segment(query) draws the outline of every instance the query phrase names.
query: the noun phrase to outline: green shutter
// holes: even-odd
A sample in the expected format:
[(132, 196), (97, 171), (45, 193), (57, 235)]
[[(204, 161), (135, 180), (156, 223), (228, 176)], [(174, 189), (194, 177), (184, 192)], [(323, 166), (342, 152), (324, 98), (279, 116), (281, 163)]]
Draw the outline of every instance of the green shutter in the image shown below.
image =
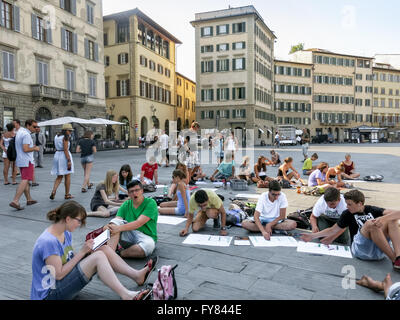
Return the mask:
[(226, 112), (226, 118), (229, 119), (229, 116), (230, 112), (228, 109)]
[(204, 119), (205, 118), (204, 111), (201, 111), (201, 119)]
[(243, 118), (246, 118), (246, 109), (242, 109)]
[(236, 92), (235, 88), (232, 88), (232, 100), (235, 100), (236, 98), (236, 93), (235, 90)]
[(235, 109), (233, 110), (232, 111), (232, 118), (236, 118), (236, 109)]
[(205, 36), (204, 35), (204, 28), (201, 28), (201, 37)]
[(217, 65), (216, 70), (216, 72), (219, 72), (220, 70), (220, 62), (218, 59), (217, 62), (216, 67)]
[(226, 24), (227, 35), (228, 33), (229, 35), (229, 24)]
[[(217, 101), (220, 101), (220, 90), (222, 90), (218, 88), (217, 91)], [(219, 114), (219, 110), (218, 113), (216, 114)]]
[(243, 87), (243, 99), (246, 99), (246, 89), (247, 88)]
[(242, 58), (243, 62), (243, 70), (247, 69), (246, 68), (246, 59), (244, 58)]
[(230, 91), (229, 93), (229, 88), (227, 88), (223, 90), (226, 90), (226, 99), (229, 100), (230, 93), (229, 95)]
[(214, 101), (214, 89), (211, 89), (211, 101)]
[(209, 118), (212, 119), (214, 118), (214, 111), (209, 111)]
[[(201, 90), (201, 101), (204, 101), (204, 90)], [(203, 119), (204, 119), (204, 118), (203, 117)]]

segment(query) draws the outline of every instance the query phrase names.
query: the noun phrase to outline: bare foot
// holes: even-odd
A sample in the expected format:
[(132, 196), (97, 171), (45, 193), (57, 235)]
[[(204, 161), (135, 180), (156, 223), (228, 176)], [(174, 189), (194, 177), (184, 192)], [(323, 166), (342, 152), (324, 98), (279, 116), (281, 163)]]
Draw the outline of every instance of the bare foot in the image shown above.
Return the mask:
[(371, 277), (367, 276), (364, 275), (361, 279), (356, 281), (357, 284), (364, 287), (368, 288), (376, 292), (384, 291), (383, 290), (383, 283), (372, 279)]
[(390, 288), (393, 284), (390, 273), (388, 273), (383, 281), (383, 286), (385, 297), (386, 298)]

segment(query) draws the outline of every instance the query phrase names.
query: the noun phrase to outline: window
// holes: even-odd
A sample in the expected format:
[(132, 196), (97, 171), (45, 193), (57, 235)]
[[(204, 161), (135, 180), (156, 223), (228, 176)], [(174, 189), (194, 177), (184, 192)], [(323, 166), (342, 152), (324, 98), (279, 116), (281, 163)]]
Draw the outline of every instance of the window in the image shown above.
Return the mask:
[(40, 60), (38, 60), (37, 63), (37, 80), (39, 84), (46, 85), (47, 87), (48, 83), (48, 71), (49, 67), (48, 63)]
[(214, 61), (210, 60), (211, 61), (202, 61), (201, 64), (201, 71), (202, 73), (213, 72), (213, 65)]
[(77, 35), (74, 33), (70, 31), (63, 28), (61, 28), (61, 32), (62, 48), (68, 52), (77, 53)]
[(362, 78), (362, 74), (356, 74), (356, 79), (358, 80), (362, 80), (363, 76)]
[(219, 52), (222, 51), (228, 51), (229, 49), (229, 44), (225, 43), (227, 44), (221, 44), (217, 45), (217, 49), (215, 49)]
[(108, 33), (104, 33), (103, 37), (104, 41), (104, 46), (107, 46), (108, 44)]
[(105, 97), (108, 98), (109, 96), (109, 82), (105, 82)]
[(130, 40), (129, 27), (129, 22), (124, 22), (126, 23), (122, 23), (118, 24), (117, 29), (117, 43), (122, 43), (127, 42)]
[(213, 52), (213, 50), (214, 46), (212, 45), (209, 45), (205, 46), (201, 46), (201, 53), (204, 53)]
[(90, 24), (94, 24), (94, 5), (91, 3), (87, 2), (86, 4), (87, 16), (87, 22)]
[(169, 79), (171, 75), (171, 74), (169, 69), (165, 68), (165, 74)]
[(145, 67), (147, 67), (147, 58), (145, 58), (145, 57), (141, 55), (140, 58), (140, 64)]
[(204, 119), (213, 119), (214, 117), (214, 111), (202, 111), (201, 114), (201, 118)]
[(158, 71), (160, 74), (164, 74), (164, 67), (162, 65), (158, 64), (157, 69), (158, 67)]
[(245, 70), (245, 58), (236, 58), (238, 59), (233, 59), (233, 70)]
[(60, 7), (65, 10), (69, 12), (74, 15), (76, 15), (76, 0), (60, 0)]
[(2, 78), (8, 80), (15, 80), (15, 55), (12, 53), (3, 50), (2, 55)]
[(245, 42), (236, 42), (232, 44), (232, 49), (234, 50), (245, 49)]
[(246, 23), (244, 22), (240, 23), (236, 23), (232, 24), (232, 32), (235, 33), (246, 32)]
[(217, 91), (217, 101), (220, 101), (229, 100), (229, 88), (218, 88)]
[(118, 64), (127, 64), (129, 59), (128, 57), (128, 53), (122, 53), (118, 55)]
[(32, 37), (37, 40), (50, 43), (52, 42), (51, 29), (51, 28), (46, 29), (44, 20), (40, 17), (39, 17), (34, 14), (31, 15), (32, 31)]
[[(129, 79), (125, 79), (123, 80), (117, 80), (117, 96), (129, 96), (130, 94), (130, 83)], [(141, 96), (145, 96), (144, 87), (147, 83), (140, 81), (140, 94)]]
[(245, 118), (246, 116), (246, 110), (244, 109), (234, 109), (232, 114), (233, 118)]
[(97, 95), (97, 88), (96, 84), (97, 82), (97, 78), (95, 74), (88, 73), (89, 91), (89, 96), (92, 97), (96, 97)]
[(217, 60), (217, 72), (229, 71), (229, 59), (225, 59), (223, 60)]
[(245, 99), (245, 87), (241, 87), (237, 88), (233, 88), (232, 91), (232, 99), (234, 100), (238, 100)]
[(201, 28), (201, 37), (212, 36), (213, 36), (213, 27), (205, 27)]
[(221, 25), (217, 26), (217, 35), (226, 34), (230, 33), (229, 32), (229, 24), (225, 24), (227, 25)]
[(155, 71), (156, 67), (156, 65), (154, 61), (150, 60), (149, 61), (149, 69), (153, 71)]
[(212, 89), (205, 89), (201, 90), (201, 101), (206, 102), (215, 100), (214, 99), (214, 90)]
[(105, 56), (104, 58), (104, 62), (105, 66), (109, 66), (110, 64), (110, 57), (109, 56)]
[(169, 43), (168, 41), (163, 41), (163, 56), (167, 58), (168, 59), (170, 58)]
[(66, 89), (69, 91), (75, 91), (75, 73), (74, 69), (68, 68), (66, 70)]

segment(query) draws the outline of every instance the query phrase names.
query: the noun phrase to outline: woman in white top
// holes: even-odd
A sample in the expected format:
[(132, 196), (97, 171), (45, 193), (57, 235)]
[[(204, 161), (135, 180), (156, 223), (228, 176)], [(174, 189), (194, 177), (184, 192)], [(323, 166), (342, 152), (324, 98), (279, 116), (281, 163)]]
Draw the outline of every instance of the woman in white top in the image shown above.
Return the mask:
[(4, 163), (3, 173), (4, 177), (4, 185), (9, 185), (10, 183), (8, 180), (8, 174), (10, 166), (12, 167), (12, 184), (15, 185), (17, 184), (16, 179), (17, 172), (17, 168), (15, 165), (15, 161), (9, 161), (8, 157), (7, 156), (7, 151), (9, 144), (10, 140), (15, 137), (15, 135), (14, 128), (15, 128), (13, 123), (9, 123), (6, 125), (7, 131), (7, 132), (3, 134), (3, 135), (0, 141), (0, 147), (3, 151), (2, 156)]
[(62, 133), (57, 135), (54, 139), (54, 143), (56, 150), (54, 157), (52, 171), (51, 169), (51, 174), (57, 176), (56, 180), (55, 180), (52, 192), (50, 196), (50, 200), (54, 200), (56, 193), (57, 189), (61, 183), (64, 176), (65, 190), (65, 199), (72, 199), (73, 197), (70, 193), (71, 173), (74, 173), (74, 166), (72, 156), (69, 150), (70, 146), (70, 136), (73, 130), (72, 125), (70, 124), (64, 124), (62, 128)]
[(226, 139), (225, 141), (225, 145), (224, 149), (228, 152), (231, 152), (233, 157), (231, 158), (234, 159), (234, 155), (238, 150), (238, 140), (234, 135), (234, 131), (232, 130), (230, 134)]

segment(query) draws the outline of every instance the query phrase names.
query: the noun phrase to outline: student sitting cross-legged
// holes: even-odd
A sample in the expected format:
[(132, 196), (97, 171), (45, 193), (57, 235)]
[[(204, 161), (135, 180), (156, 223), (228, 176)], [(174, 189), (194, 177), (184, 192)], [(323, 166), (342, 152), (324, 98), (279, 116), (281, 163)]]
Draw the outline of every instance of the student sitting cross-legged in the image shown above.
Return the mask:
[[(323, 196), (321, 196), (314, 206), (312, 213), (310, 217), (310, 221), (312, 228), (313, 233), (321, 231), (325, 229), (333, 226), (339, 219), (341, 215), (347, 208), (345, 200), (343, 196), (338, 189), (332, 187), (328, 187), (325, 191)], [(332, 239), (332, 243), (334, 241), (343, 244), (348, 245), (350, 240), (350, 236), (347, 227), (340, 236)]]
[(229, 180), (235, 177), (235, 161), (233, 160), (233, 156), (232, 152), (226, 152), (224, 161), (221, 163), (210, 178), (211, 181), (215, 181), (215, 177), (217, 179), (222, 179)]
[(242, 227), (252, 232), (261, 232), (266, 240), (270, 240), (272, 229), (289, 231), (294, 229), (298, 226), (295, 221), (286, 219), (286, 210), (288, 206), (288, 202), (285, 194), (281, 192), (281, 187), (279, 181), (274, 180), (269, 183), (269, 191), (262, 194), (257, 203), (253, 219), (247, 219), (242, 222)]
[(304, 161), (302, 169), (303, 169), (303, 175), (310, 175), (316, 168), (316, 166), (313, 166), (313, 161), (317, 160), (318, 158), (318, 156), (315, 152), (310, 158), (308, 158)]
[[(390, 210), (368, 205), (365, 205), (365, 198), (363, 193), (358, 190), (351, 190), (344, 195), (348, 209), (343, 212), (338, 221), (331, 227), (316, 233), (301, 235), (302, 240), (307, 242), (314, 239), (323, 238), (321, 242), (325, 244), (329, 244), (338, 236), (342, 233), (344, 228), (349, 227), (350, 234), (352, 242), (351, 249), (354, 256), (363, 260), (379, 260), (383, 259), (385, 255), (391, 260), (395, 269), (400, 271), (400, 229), (397, 222), (400, 218), (400, 211)], [(391, 240), (393, 249), (388, 241)]]
[(187, 184), (185, 183), (186, 175), (184, 172), (178, 169), (179, 170), (174, 170), (172, 176), (173, 180), (173, 184), (177, 185), (175, 188), (177, 199), (177, 201), (172, 201), (164, 202), (160, 204), (159, 213), (161, 215), (176, 215), (181, 216), (186, 215), (189, 211), (190, 190), (188, 188)]

